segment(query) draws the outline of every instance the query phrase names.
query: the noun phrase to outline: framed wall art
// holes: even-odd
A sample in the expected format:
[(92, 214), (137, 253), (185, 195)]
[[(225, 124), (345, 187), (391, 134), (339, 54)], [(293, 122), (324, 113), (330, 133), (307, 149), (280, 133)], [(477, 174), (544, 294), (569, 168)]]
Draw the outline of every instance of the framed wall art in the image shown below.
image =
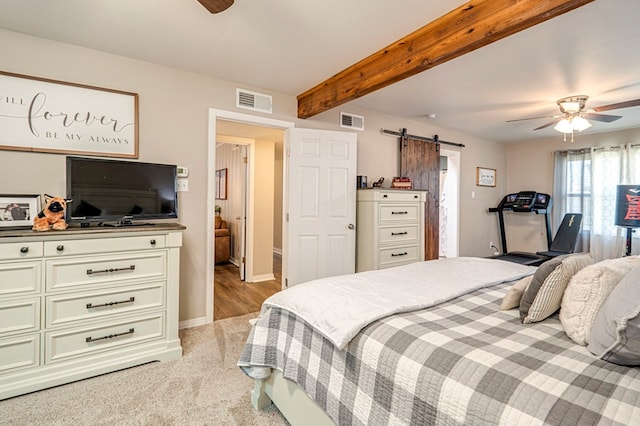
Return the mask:
[(216, 199), (225, 200), (227, 199), (227, 168), (223, 168), (225, 169), (216, 170)]
[(5, 72), (0, 72), (0, 149), (11, 150), (92, 155), (113, 157), (138, 158), (138, 94)]
[(476, 170), (476, 186), (481, 186), (496, 187), (496, 169), (477, 167)]
[(31, 227), (34, 216), (38, 214), (40, 210), (40, 195), (0, 195), (0, 228), (19, 227)]

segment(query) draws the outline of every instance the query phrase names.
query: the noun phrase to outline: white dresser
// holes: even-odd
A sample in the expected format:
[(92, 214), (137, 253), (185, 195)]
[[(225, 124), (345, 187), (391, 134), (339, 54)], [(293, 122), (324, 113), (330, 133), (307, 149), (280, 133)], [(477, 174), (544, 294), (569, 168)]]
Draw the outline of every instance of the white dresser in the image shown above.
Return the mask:
[(178, 331), (179, 261), (183, 226), (176, 224), (160, 224), (151, 226), (112, 229), (100, 228), (71, 228), (66, 231), (35, 232), (28, 230), (0, 231), (0, 400), (9, 397), (157, 360), (162, 361), (181, 358), (182, 354)]
[(424, 260), (425, 231), (424, 224), (426, 191), (382, 189), (365, 189), (357, 191), (357, 231), (356, 272), (386, 268)]

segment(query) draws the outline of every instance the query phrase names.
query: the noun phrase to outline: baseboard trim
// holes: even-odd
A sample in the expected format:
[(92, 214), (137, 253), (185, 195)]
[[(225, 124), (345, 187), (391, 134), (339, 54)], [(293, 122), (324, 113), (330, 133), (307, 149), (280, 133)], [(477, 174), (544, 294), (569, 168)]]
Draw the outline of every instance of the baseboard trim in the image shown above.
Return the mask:
[(208, 321), (206, 317), (200, 317), (179, 322), (179, 329), (183, 329), (190, 328), (198, 326), (205, 325), (210, 323), (210, 321)]
[(251, 283), (254, 283), (266, 281), (275, 280), (275, 277), (273, 273), (271, 273), (269, 274), (257, 275), (252, 277)]

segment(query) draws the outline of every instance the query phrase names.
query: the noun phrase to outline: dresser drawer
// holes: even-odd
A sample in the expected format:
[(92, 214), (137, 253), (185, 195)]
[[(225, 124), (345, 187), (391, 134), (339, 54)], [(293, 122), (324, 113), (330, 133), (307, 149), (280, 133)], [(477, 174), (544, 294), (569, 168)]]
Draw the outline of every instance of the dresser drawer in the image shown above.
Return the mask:
[(46, 297), (46, 326), (51, 327), (76, 321), (104, 317), (151, 308), (162, 308), (165, 303), (165, 281), (160, 281), (151, 283), (124, 288), (120, 288), (77, 294), (73, 293)]
[(6, 243), (0, 244), (0, 260), (26, 259), (42, 257), (43, 255), (43, 242), (18, 242), (14, 243)]
[(5, 335), (31, 331), (36, 331), (40, 329), (40, 297), (33, 298), (5, 301), (0, 302), (0, 333)]
[(46, 333), (45, 354), (45, 363), (52, 363), (114, 349), (137, 344), (146, 341), (164, 338), (165, 333), (164, 322), (164, 312), (152, 315), (122, 320), (65, 330), (55, 331)]
[(405, 202), (409, 201), (414, 202), (424, 201), (426, 196), (426, 191), (418, 192), (417, 191), (407, 192), (404, 190), (390, 190), (388, 191), (382, 190), (378, 191), (373, 191), (369, 194), (362, 194), (367, 195), (369, 199), (382, 202), (389, 201), (396, 202), (394, 201)]
[(33, 335), (19, 336), (2, 339), (0, 339), (0, 373), (7, 373), (15, 370), (24, 369), (32, 367), (36, 367), (40, 364), (39, 359), (40, 346), (38, 333)]
[(111, 238), (95, 239), (68, 240), (46, 241), (44, 244), (44, 255), (48, 257), (57, 256), (81, 255), (99, 253), (129, 251), (160, 248), (166, 248), (166, 240), (164, 235), (153, 235), (151, 236), (138, 236)]
[(417, 245), (411, 245), (397, 248), (379, 249), (379, 268), (385, 268), (414, 262), (420, 260), (419, 255), (420, 251)]
[(0, 263), (0, 296), (9, 295), (15, 295), (33, 293), (39, 292), (41, 287), (41, 271), (42, 261), (29, 261), (27, 262), (12, 262)]
[(379, 243), (382, 244), (415, 242), (417, 243), (418, 239), (419, 225), (409, 225), (407, 226), (389, 227), (379, 228)]
[(379, 213), (379, 217), (380, 223), (385, 223), (413, 221), (419, 221), (422, 208), (420, 204), (392, 204), (390, 205), (380, 204)]
[(46, 286), (48, 291), (64, 290), (82, 286), (102, 285), (128, 281), (135, 279), (164, 279), (166, 275), (166, 251), (151, 251), (149, 252), (135, 252), (104, 256), (93, 256), (53, 259), (46, 261)]

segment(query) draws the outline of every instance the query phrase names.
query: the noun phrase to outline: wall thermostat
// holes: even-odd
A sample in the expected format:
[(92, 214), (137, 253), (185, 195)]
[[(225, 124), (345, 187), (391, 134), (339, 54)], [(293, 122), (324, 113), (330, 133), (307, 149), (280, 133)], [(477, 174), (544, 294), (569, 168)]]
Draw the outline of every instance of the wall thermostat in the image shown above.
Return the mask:
[(188, 168), (183, 166), (177, 166), (177, 176), (180, 177), (188, 177)]

